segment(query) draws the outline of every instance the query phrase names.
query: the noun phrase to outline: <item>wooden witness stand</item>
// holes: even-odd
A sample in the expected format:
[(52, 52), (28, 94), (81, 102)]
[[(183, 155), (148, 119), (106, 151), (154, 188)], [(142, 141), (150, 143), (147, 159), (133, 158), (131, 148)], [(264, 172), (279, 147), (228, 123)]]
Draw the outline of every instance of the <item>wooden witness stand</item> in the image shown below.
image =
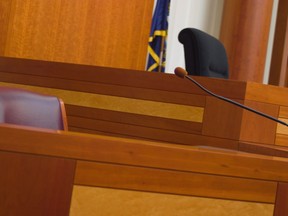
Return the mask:
[[(71, 64), (8, 58), (2, 57), (0, 61), (0, 85), (14, 86), (56, 95), (62, 98), (66, 106), (68, 117), (69, 132), (60, 132), (18, 127), (9, 125), (0, 126), (0, 166), (3, 173), (0, 182), (0, 192), (6, 196), (0, 197), (0, 215), (16, 215), (20, 212), (27, 212), (27, 215), (39, 215), (44, 212), (48, 215), (69, 215), (73, 188), (78, 185), (96, 187), (123, 189), (181, 195), (206, 197), (274, 204), (274, 215), (285, 215), (288, 211), (287, 199), (288, 189), (287, 129), (274, 122), (211, 97), (186, 80), (182, 80), (173, 75), (128, 70)], [(258, 84), (198, 77), (198, 81), (215, 93), (231, 98), (287, 122), (288, 116), (288, 89)]]

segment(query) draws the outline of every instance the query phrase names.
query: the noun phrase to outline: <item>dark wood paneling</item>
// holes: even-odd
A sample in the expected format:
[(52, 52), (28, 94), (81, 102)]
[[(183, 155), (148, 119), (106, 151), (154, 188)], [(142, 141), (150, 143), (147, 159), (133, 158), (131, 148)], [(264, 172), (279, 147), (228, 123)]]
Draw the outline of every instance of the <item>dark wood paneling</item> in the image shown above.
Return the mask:
[(197, 145), (208, 146), (212, 146), (221, 148), (234, 149), (238, 149), (238, 142), (233, 140), (207, 136), (202, 135), (198, 132), (190, 133), (178, 131), (162, 129), (163, 128), (156, 128), (133, 125), (107, 121), (102, 120), (93, 120), (85, 118), (68, 117), (68, 121), (71, 126), (70, 130), (72, 131), (89, 133), (96, 134), (101, 133), (99, 134), (105, 133), (106, 135), (117, 136), (123, 136), (140, 139), (145, 139), (178, 144), (190, 145), (194, 146)]
[(236, 200), (254, 201), (259, 202), (274, 203), (277, 184), (273, 182), (248, 179), (226, 177), (214, 175), (208, 175), (196, 173), (179, 172), (175, 171), (158, 169), (145, 168), (96, 163), (82, 162), (78, 162), (75, 177), (75, 184), (91, 186), (95, 186), (117, 188), (141, 191), (161, 192), (163, 193), (187, 195), (202, 196), (206, 197), (208, 195), (216, 198), (220, 198)]
[(72, 191), (75, 167), (75, 163), (73, 160), (52, 158), (21, 154), (4, 152), (0, 152), (0, 168), (1, 172), (0, 183), (0, 216), (10, 216), (21, 215), (25, 216), (36, 215), (41, 215), (45, 216), (56, 215), (62, 216), (69, 215), (70, 203)]
[(283, 216), (288, 214), (288, 204), (287, 206), (288, 198), (288, 183), (284, 183), (280, 182), (278, 183), (277, 192), (277, 197), (275, 203), (274, 212), (274, 216)]
[[(112, 122), (125, 125), (129, 125), (132, 127), (137, 126), (149, 128), (153, 129), (159, 129), (171, 131), (176, 131), (184, 133), (190, 133), (201, 134), (202, 127), (202, 123), (193, 122), (189, 121), (185, 121), (158, 117), (145, 115), (122, 112), (92, 108), (82, 107), (80, 106), (66, 105), (66, 109), (68, 114), (69, 122), (70, 127), (76, 126), (85, 128), (90, 129), (99, 129), (99, 126), (97, 126), (96, 121), (108, 122)], [(101, 123), (99, 123), (100, 127), (101, 129)]]
[[(135, 88), (142, 89), (160, 90), (160, 95), (156, 94), (153, 98), (158, 98), (157, 100), (161, 101), (161, 91), (165, 92), (184, 93), (200, 95), (205, 95), (207, 94), (189, 81), (181, 79), (172, 74), (154, 73), (143, 71), (129, 70), (105, 67), (92, 66), (42, 61), (36, 61), (25, 59), (6, 58), (2, 57), (0, 60), (0, 81), (7, 82), (55, 88), (59, 88), (71, 90), (97, 93), (97, 91), (105, 91), (109, 92), (109, 85), (114, 86), (123, 87), (124, 92), (132, 94)], [(218, 94), (228, 97), (238, 99), (244, 99), (246, 87), (246, 83), (242, 82), (219, 79), (209, 79), (202, 77), (193, 77), (197, 80), (205, 87)], [(170, 100), (182, 100), (178, 103), (188, 103), (193, 100), (186, 97), (178, 95), (179, 99), (173, 93), (165, 98), (170, 97)], [(204, 101), (200, 98), (195, 98), (195, 101)], [(119, 91), (113, 93), (120, 95)], [(125, 87), (128, 87), (125, 92)]]
[(284, 86), (288, 87), (288, 67), (287, 69), (288, 63), (287, 59), (288, 57), (288, 15), (287, 17), (288, 11), (288, 0), (279, 0), (278, 5), (275, 33), (274, 37), (274, 41), (272, 55), (270, 70), (269, 79), (269, 84), (280, 86)]
[(284, 157), (288, 158), (288, 149), (284, 147), (272, 145), (259, 144), (255, 143), (243, 142), (239, 142), (239, 151), (249, 152), (251, 153), (267, 155), (280, 157)]

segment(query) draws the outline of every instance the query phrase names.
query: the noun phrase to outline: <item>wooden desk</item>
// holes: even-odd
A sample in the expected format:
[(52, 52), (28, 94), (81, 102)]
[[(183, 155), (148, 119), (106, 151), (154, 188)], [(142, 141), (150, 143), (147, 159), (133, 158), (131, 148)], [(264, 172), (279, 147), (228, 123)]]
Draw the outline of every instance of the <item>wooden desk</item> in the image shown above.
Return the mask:
[[(2, 172), (0, 182), (1, 199), (0, 204), (0, 215), (68, 215), (70, 208), (75, 210), (75, 206), (70, 207), (72, 191), (79, 185), (89, 191), (95, 187), (100, 188), (123, 189), (133, 192), (142, 191), (155, 193), (216, 198), (261, 203), (275, 204), (275, 215), (284, 215), (278, 212), (288, 212), (286, 203), (288, 175), (288, 159), (250, 154), (218, 149), (206, 149), (180, 145), (154, 142), (132, 139), (83, 134), (79, 133), (42, 130), (5, 125), (1, 125), (0, 130), (1, 137), (0, 144), (0, 168)], [(93, 204), (89, 199), (86, 202)]]
[[(159, 73), (92, 66), (20, 59), (0, 57), (0, 85), (5, 85), (31, 89), (35, 91), (56, 95), (64, 100), (67, 109), (69, 130), (72, 131), (121, 137), (126, 137), (189, 145), (211, 146), (271, 155), (287, 157), (288, 135), (288, 129), (274, 122), (242, 109), (218, 100), (208, 95), (187, 80), (180, 79), (174, 75)], [(288, 122), (288, 89), (265, 85), (228, 80), (214, 79), (202, 77), (195, 77), (201, 84), (216, 93), (237, 101)]]

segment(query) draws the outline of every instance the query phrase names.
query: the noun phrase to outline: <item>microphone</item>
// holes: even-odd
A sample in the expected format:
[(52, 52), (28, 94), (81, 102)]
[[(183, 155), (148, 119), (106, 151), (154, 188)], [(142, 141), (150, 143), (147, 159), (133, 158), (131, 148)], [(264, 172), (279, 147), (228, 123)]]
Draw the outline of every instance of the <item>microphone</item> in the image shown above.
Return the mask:
[(235, 105), (242, 108), (252, 112), (269, 119), (286, 126), (288, 127), (288, 124), (285, 122), (271, 116), (256, 110), (244, 105), (232, 100), (228, 98), (226, 98), (220, 95), (218, 95), (210, 91), (204, 87), (188, 75), (188, 72), (182, 68), (181, 67), (177, 67), (174, 71), (175, 75), (176, 75), (181, 78), (187, 78), (204, 91), (210, 95), (211, 95), (219, 99)]

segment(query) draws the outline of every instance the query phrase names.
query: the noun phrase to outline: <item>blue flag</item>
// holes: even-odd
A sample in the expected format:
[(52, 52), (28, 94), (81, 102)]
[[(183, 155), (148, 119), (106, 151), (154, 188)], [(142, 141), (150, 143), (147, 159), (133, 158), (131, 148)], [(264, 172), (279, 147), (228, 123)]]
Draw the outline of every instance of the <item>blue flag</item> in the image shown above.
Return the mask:
[(157, 0), (157, 2), (153, 17), (152, 23), (149, 40), (148, 51), (149, 56), (148, 57), (147, 70), (150, 71), (161, 72), (165, 72), (166, 50), (166, 40), (168, 29), (168, 18), (169, 12), (170, 0)]

